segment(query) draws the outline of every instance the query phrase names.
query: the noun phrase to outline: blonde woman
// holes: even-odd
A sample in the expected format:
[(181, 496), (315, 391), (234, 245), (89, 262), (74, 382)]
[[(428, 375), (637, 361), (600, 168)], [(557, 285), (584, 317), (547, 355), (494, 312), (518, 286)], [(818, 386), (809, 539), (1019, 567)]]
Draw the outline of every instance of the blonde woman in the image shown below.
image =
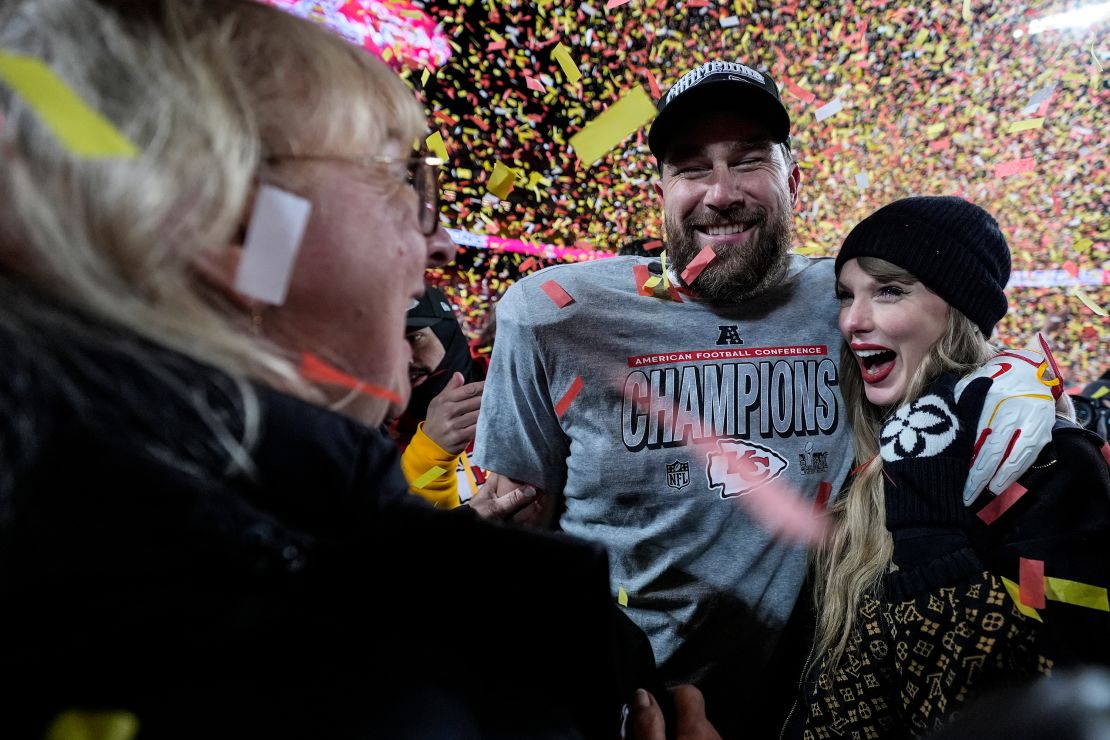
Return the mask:
[[(989, 687), (1050, 671), (1057, 664), (1110, 661), (1110, 622), (1105, 601), (1110, 578), (1110, 482), (1101, 439), (1062, 419), (1033, 468), (1006, 492), (969, 499), (963, 494), (968, 472), (984, 442), (975, 432), (990, 385), (1018, 364), (1037, 361), (1021, 351), (996, 354), (986, 339), (1007, 310), (1004, 289), (1010, 270), (1009, 249), (996, 221), (985, 210), (955, 197), (914, 197), (885, 206), (859, 224), (846, 239), (835, 263), (843, 339), (842, 386), (853, 431), (858, 470), (835, 508), (839, 526), (831, 546), (816, 561), (818, 638), (786, 736), (908, 737), (931, 731)], [(976, 380), (957, 383), (975, 370)]]
[[(311, 24), (254, 2), (25, 0), (0, 7), (0, 47), (9, 66), (51, 76), (131, 143), (103, 157), (76, 150), (26, 88), (0, 80), (0, 359), (0, 630), (7, 636), (2, 737), (39, 737), (67, 711), (124, 711), (137, 718), (143, 737), (402, 737), (414, 733), (525, 737), (558, 727), (573, 732), (617, 727), (620, 708), (605, 555), (595, 548), (498, 528), (467, 515), (437, 514), (408, 494), (393, 445), (372, 428), (404, 408), (409, 392), (405, 313), (423, 291), (423, 268), (441, 263), (434, 162), (412, 151), (425, 132), (421, 106), (384, 64)], [(244, 275), (267, 283), (247, 266), (259, 251), (269, 283), (243, 290)], [(520, 649), (539, 630), (550, 634), (535, 650)], [(550, 627), (572, 621), (591, 629), (571, 634)], [(282, 267), (281, 242), (300, 250)], [(476, 567), (446, 567), (467, 552)], [(518, 588), (530, 578), (543, 579), (543, 589)]]

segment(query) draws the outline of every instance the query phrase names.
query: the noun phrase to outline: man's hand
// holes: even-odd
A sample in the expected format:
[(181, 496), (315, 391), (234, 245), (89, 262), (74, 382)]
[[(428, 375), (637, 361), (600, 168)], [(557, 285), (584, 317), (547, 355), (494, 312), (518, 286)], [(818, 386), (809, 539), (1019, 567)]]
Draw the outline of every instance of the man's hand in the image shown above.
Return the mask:
[[(681, 685), (671, 691), (675, 707), (676, 720), (675, 737), (679, 740), (721, 740), (721, 737), (706, 718), (704, 700), (700, 691), (692, 685)], [(665, 740), (666, 736), (663, 714), (653, 696), (641, 688), (636, 693), (629, 717), (627, 737), (633, 740)]]
[(1007, 350), (993, 357), (982, 367), (959, 382), (956, 387), (957, 399), (970, 383), (980, 378), (991, 378), (993, 382), (978, 421), (975, 443), (975, 452), (963, 494), (965, 506), (973, 503), (986, 488), (994, 494), (1002, 493), (1030, 468), (1045, 445), (1051, 441), (1052, 430), (1056, 420), (1057, 401), (1061, 380), (1053, 373), (1051, 356), (1043, 344), (1043, 350)]
[(428, 406), (427, 415), (423, 425), (423, 432), (441, 448), (447, 452), (456, 455), (464, 451), (473, 439), (481, 404), (484, 381), (466, 384), (461, 373), (456, 372), (449, 381), (445, 389), (432, 399)]
[(469, 502), (470, 507), (483, 517), (507, 521), (511, 520), (515, 524), (541, 529), (550, 529), (553, 525), (557, 514), (556, 507), (559, 497), (537, 490), (534, 486), (491, 472), (486, 482)]
[(507, 520), (536, 501), (538, 491), (532, 486), (518, 483), (495, 473), (490, 473), (486, 481), (469, 502), (469, 507), (485, 519)]

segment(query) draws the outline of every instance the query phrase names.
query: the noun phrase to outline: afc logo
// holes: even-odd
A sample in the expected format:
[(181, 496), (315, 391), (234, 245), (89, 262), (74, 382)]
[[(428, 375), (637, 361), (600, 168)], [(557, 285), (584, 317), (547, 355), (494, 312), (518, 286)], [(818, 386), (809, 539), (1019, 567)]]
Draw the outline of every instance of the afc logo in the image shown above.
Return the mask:
[(690, 484), (689, 463), (676, 460), (673, 464), (666, 464), (667, 480), (668, 486), (677, 490), (685, 487)]
[(745, 344), (740, 336), (736, 325), (719, 325), (719, 336), (716, 342), (716, 346), (729, 345), (740, 345)]

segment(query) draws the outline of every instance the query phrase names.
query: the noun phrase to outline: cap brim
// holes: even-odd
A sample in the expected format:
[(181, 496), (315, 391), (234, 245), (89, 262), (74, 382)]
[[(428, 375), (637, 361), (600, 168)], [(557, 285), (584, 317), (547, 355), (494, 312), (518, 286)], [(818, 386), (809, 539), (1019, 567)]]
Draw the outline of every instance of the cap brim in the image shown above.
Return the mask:
[(434, 317), (414, 317), (406, 319), (406, 328), (410, 329), (430, 327), (445, 319)]
[(662, 159), (676, 128), (692, 115), (703, 115), (714, 112), (734, 111), (757, 118), (766, 126), (775, 144), (788, 142), (790, 131), (790, 119), (784, 105), (768, 91), (755, 84), (737, 80), (718, 80), (704, 83), (687, 91), (658, 113), (648, 134), (649, 149), (657, 159)]

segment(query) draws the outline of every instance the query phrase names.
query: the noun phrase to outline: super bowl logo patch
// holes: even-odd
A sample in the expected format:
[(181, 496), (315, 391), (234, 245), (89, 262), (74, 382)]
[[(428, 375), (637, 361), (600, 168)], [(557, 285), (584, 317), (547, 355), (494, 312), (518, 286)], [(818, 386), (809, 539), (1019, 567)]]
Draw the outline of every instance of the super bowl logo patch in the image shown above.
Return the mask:
[(688, 462), (680, 461), (676, 460), (674, 463), (666, 464), (667, 484), (670, 488), (681, 489), (690, 484), (690, 467)]
[(718, 488), (722, 498), (731, 498), (747, 494), (780, 477), (789, 466), (787, 460), (774, 450), (755, 443), (738, 440), (717, 440), (717, 451), (707, 453), (707, 480), (710, 488)]

